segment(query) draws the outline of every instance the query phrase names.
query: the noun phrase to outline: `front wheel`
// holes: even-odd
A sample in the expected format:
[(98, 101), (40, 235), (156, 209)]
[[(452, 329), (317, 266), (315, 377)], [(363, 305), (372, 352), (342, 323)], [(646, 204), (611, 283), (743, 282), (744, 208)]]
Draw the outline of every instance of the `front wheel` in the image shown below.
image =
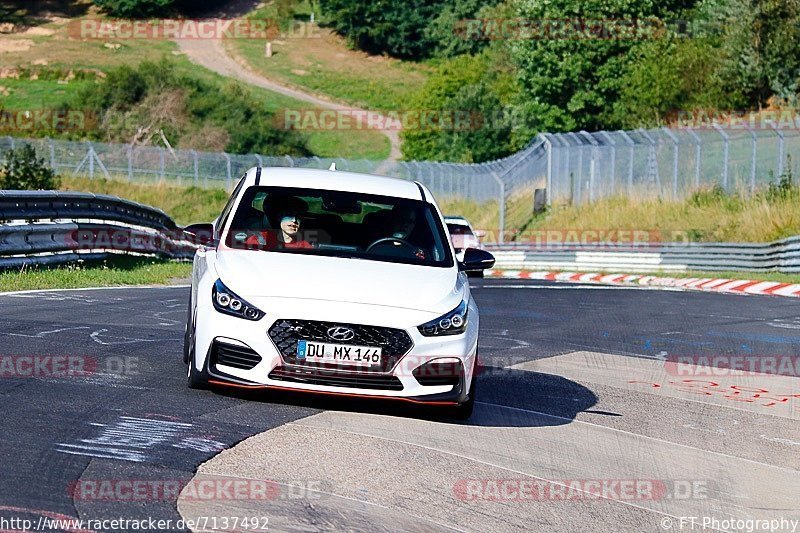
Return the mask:
[(196, 369), (195, 360), (195, 336), (194, 321), (190, 321), (187, 325), (184, 342), (184, 359), (187, 364), (187, 386), (191, 389), (204, 389), (208, 387), (204, 376), (202, 372)]
[(196, 369), (194, 358), (194, 349), (192, 349), (189, 361), (187, 373), (187, 386), (191, 389), (203, 389), (207, 388), (207, 383), (201, 372)]
[(472, 416), (474, 408), (476, 387), (477, 375), (473, 374), (471, 383), (468, 395), (468, 399), (464, 402), (448, 409), (447, 414), (452, 418), (459, 420), (467, 420)]

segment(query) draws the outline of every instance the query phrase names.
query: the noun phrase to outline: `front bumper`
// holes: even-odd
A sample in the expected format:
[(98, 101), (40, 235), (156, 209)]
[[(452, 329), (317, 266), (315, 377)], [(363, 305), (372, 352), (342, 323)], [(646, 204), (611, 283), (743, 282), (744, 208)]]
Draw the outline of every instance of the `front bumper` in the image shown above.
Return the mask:
[[(210, 384), (252, 389), (257, 388), (311, 392), (331, 395), (385, 398), (417, 403), (452, 405), (466, 400), (476, 364), (478, 313), (474, 303), (470, 301), (469, 320), (465, 333), (451, 336), (427, 337), (421, 335), (415, 326), (436, 317), (431, 314), (411, 310), (382, 308), (368, 305), (315, 301), (310, 312), (307, 304), (289, 300), (279, 302), (274, 298), (269, 301), (250, 301), (261, 309), (279, 309), (266, 315), (261, 321), (253, 322), (221, 314), (211, 309), (198, 313), (196, 331), (196, 367), (207, 376)], [(366, 371), (341, 367), (334, 369), (292, 364), (292, 360), (281, 353), (268, 332), (277, 322), (289, 316), (300, 316), (308, 320), (321, 320), (346, 324), (355, 324), (402, 329), (410, 338), (412, 344), (408, 351), (394, 360), (393, 364), (378, 371)], [(422, 384), (414, 372), (427, 363), (443, 358), (459, 362), (459, 370), (449, 384)], [(235, 355), (231, 357), (218, 357), (220, 345)], [(237, 364), (248, 357), (241, 354), (250, 351), (253, 355), (249, 364)], [(298, 307), (304, 305), (304, 312)]]

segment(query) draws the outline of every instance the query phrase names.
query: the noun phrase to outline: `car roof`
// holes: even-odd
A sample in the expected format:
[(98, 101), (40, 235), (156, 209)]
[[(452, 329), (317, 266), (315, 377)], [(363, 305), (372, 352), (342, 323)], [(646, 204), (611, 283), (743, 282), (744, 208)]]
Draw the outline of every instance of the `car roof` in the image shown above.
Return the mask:
[(454, 223), (468, 226), (470, 225), (468, 221), (463, 217), (459, 216), (444, 216), (444, 219), (446, 223)]
[[(307, 188), (341, 191), (357, 192), (418, 200), (422, 199), (423, 195), (419, 186), (415, 182), (402, 179), (350, 172), (314, 169), (279, 167), (261, 167), (259, 176), (258, 168), (254, 167), (247, 172), (245, 185), (250, 186), (254, 185)], [(426, 200), (431, 201), (431, 197)]]

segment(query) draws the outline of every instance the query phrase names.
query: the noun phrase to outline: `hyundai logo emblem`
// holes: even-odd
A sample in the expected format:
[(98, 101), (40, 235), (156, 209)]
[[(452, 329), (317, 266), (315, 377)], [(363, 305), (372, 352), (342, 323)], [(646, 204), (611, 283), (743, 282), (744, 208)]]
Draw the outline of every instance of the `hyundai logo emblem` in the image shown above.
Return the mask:
[(355, 337), (355, 333), (352, 329), (345, 327), (339, 326), (335, 326), (337, 327), (332, 327), (327, 330), (327, 335), (332, 339), (340, 341), (349, 341)]

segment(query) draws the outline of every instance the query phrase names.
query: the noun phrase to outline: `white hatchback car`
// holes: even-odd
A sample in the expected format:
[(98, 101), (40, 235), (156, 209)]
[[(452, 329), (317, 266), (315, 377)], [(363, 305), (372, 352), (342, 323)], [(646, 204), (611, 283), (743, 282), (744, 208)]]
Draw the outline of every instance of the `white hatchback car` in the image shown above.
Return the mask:
[[(471, 248), (482, 249), (480, 238), (484, 236), (484, 232), (474, 230), (469, 222), (464, 217), (458, 216), (445, 216), (444, 221), (454, 247), (457, 261), (463, 261), (466, 250)], [(466, 272), (469, 276), (483, 277), (483, 270)]]
[(201, 245), (195, 256), (184, 351), (189, 387), (222, 386), (287, 389), (341, 396), (376, 397), (440, 407), (457, 416), (469, 417), (474, 402), (479, 316), (464, 272), (492, 267), (495, 259), (485, 250), (466, 250), (461, 262), (457, 261), (440, 212), (430, 192), (418, 182), (336, 171), (280, 168), (253, 168), (243, 176), (215, 224), (196, 224), (184, 229), (188, 238)]

